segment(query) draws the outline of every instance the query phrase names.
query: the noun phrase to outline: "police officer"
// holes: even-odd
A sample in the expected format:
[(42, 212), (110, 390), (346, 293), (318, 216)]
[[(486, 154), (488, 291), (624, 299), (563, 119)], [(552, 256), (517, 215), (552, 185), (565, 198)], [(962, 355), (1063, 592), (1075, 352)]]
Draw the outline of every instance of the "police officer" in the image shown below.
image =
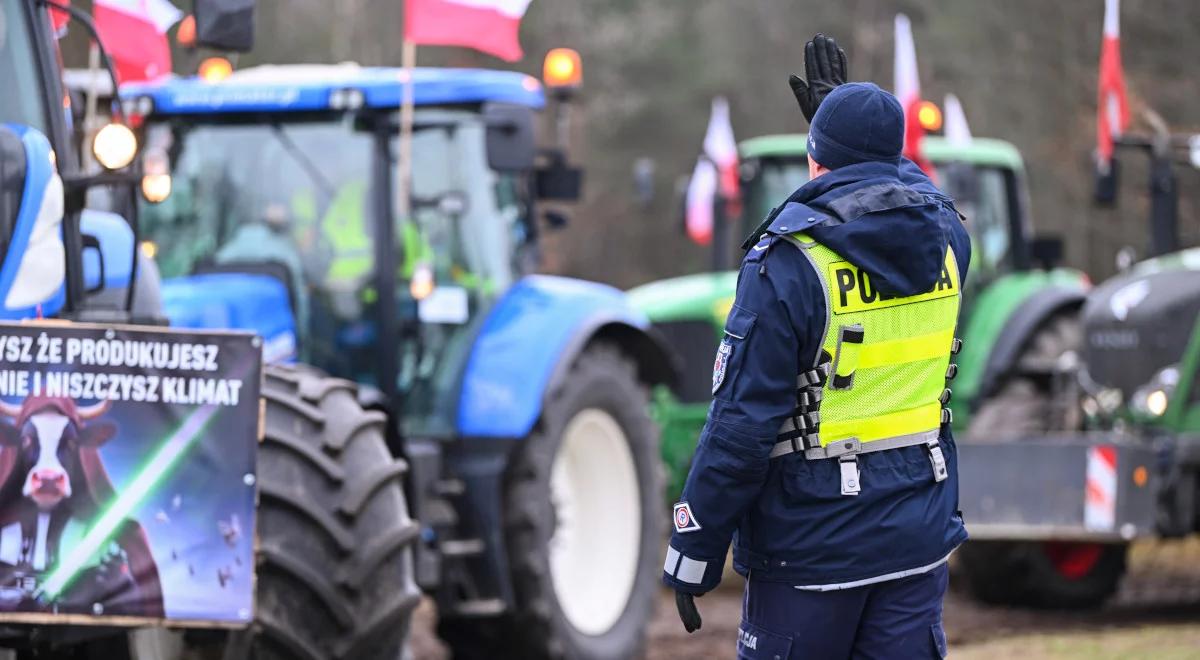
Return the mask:
[(833, 40), (819, 35), (806, 45), (807, 82), (793, 76), (792, 87), (810, 126), (808, 153), (811, 180), (771, 213), (747, 246), (735, 298), (715, 360), (712, 384), (714, 398), (680, 502), (674, 506), (674, 527), (662, 580), (675, 590), (680, 617), (689, 633), (702, 625), (694, 600), (719, 584), (729, 542), (734, 541), (734, 568), (747, 579), (737, 650), (743, 658), (932, 658), (946, 654), (940, 615), (950, 553), (967, 538), (957, 507), (956, 451), (950, 434), (949, 387), (961, 290), (970, 257), (970, 241), (953, 203), (902, 153), (904, 114), (896, 98), (872, 84), (845, 82), (845, 57)]

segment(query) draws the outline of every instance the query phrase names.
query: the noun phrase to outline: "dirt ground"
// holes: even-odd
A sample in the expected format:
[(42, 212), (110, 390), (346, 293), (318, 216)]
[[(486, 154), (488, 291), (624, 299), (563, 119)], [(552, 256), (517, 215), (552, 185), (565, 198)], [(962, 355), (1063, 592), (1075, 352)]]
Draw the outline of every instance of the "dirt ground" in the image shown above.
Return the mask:
[[(962, 581), (953, 579), (944, 607), (945, 624), (953, 657), (965, 660), (1008, 658), (1023, 660), (1059, 659), (1200, 658), (1200, 538), (1182, 542), (1144, 542), (1135, 547), (1130, 557), (1130, 567), (1117, 596), (1102, 608), (1088, 611), (1040, 611), (988, 606), (974, 602), (960, 587)], [(704, 621), (703, 629), (692, 635), (685, 633), (676, 615), (672, 593), (663, 589), (650, 629), (646, 660), (710, 660), (732, 658), (740, 614), (741, 580), (732, 574), (718, 590), (699, 601)], [(432, 632), (437, 614), (428, 602), (419, 611), (414, 625), (412, 651), (416, 660), (442, 660), (449, 657)]]

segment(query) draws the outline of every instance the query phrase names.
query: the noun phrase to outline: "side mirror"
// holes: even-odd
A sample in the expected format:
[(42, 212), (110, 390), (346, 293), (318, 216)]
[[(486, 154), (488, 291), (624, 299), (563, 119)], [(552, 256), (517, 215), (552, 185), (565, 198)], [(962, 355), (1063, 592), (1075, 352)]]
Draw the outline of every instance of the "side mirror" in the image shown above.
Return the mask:
[(536, 169), (534, 176), (534, 185), (536, 197), (541, 200), (562, 201), (577, 201), (582, 197), (583, 177), (583, 172), (581, 168), (570, 166), (566, 161), (565, 155), (559, 151), (551, 151), (547, 162)]
[(533, 168), (536, 154), (533, 111), (529, 108), (510, 104), (490, 103), (483, 106), (483, 116), (486, 128), (486, 149), (488, 166), (498, 171), (526, 171)]
[(254, 13), (256, 0), (194, 0), (193, 11), (195, 19), (195, 45), (223, 51), (248, 52), (254, 48)]
[(1064, 241), (1060, 235), (1034, 237), (1030, 244), (1030, 254), (1034, 262), (1044, 270), (1051, 270), (1062, 262), (1064, 251)]

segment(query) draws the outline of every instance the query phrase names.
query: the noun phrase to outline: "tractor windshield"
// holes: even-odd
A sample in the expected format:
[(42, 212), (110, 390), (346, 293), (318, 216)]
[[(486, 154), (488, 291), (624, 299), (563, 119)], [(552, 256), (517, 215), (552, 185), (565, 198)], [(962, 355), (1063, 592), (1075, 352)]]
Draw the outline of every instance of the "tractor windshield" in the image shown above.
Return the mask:
[(39, 71), (34, 44), (30, 12), (33, 5), (26, 0), (0, 0), (0, 91), (0, 123), (14, 123), (26, 125), (47, 133), (47, 114), (45, 104), (46, 95), (39, 82)]
[[(1015, 185), (1010, 171), (996, 167), (976, 166), (962, 162), (936, 163), (938, 185), (953, 198), (958, 209), (966, 218), (973, 244), (970, 286), (974, 287), (1009, 269), (1012, 217), (1010, 187)], [(807, 160), (791, 158), (771, 158), (758, 160), (749, 170), (752, 176), (745, 182), (746, 206), (744, 233), (748, 233), (780, 203), (808, 180)]]
[[(423, 425), (428, 419), (454, 419), (435, 410), (442, 392), (456, 387), (457, 371), (445, 361), (466, 361), (464, 332), (492, 299), (512, 282), (516, 260), (513, 247), (523, 244), (524, 187), (518, 178), (493, 172), (487, 166), (483, 121), (476, 112), (430, 109), (416, 112), (409, 214), (402, 218), (396, 193), (392, 198), (397, 309), (406, 320), (419, 322), (419, 342), (378, 336), (375, 219), (377, 157), (382, 151), (377, 133), (351, 115), (288, 115), (274, 121), (224, 116), (150, 118), (145, 128), (143, 199), (140, 211), (143, 249), (152, 252), (165, 278), (217, 270), (262, 272), (263, 262), (273, 262), (273, 273), (286, 273), (296, 318), (301, 360), (338, 375), (377, 385), (377, 341), (398, 343), (397, 386), (413, 413), (405, 416), (406, 424)], [(394, 156), (386, 165), (394, 194), (397, 169)], [(387, 145), (393, 155), (399, 152), (395, 135)]]

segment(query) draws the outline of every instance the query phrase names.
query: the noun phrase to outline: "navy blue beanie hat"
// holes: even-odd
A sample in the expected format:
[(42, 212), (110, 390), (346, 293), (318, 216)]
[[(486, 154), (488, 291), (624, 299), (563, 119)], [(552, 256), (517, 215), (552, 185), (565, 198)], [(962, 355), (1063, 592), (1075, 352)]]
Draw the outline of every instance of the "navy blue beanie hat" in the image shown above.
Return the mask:
[(822, 166), (832, 169), (867, 161), (899, 162), (903, 147), (904, 133), (904, 114), (898, 99), (872, 83), (855, 82), (838, 86), (822, 101), (811, 123), (808, 144), (809, 154)]

